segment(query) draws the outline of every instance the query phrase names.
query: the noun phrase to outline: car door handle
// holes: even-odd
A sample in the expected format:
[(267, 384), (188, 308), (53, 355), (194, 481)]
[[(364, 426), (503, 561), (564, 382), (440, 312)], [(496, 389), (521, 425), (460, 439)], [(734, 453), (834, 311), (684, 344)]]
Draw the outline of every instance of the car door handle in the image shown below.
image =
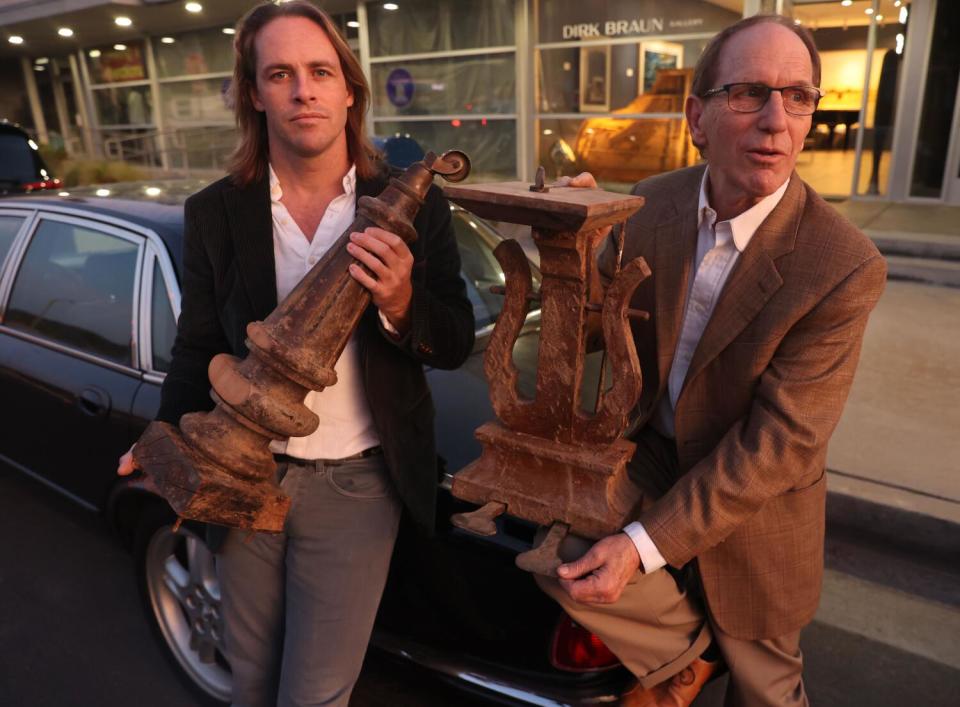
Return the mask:
[(110, 396), (104, 390), (94, 387), (89, 387), (82, 390), (77, 397), (77, 406), (85, 415), (97, 417), (104, 417), (109, 413), (111, 405)]

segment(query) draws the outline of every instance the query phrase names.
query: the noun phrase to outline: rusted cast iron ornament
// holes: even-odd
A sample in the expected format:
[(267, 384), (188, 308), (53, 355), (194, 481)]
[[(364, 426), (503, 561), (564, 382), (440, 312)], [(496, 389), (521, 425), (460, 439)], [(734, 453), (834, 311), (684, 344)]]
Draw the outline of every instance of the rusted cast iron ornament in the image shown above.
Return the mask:
[[(484, 447), (481, 457), (454, 476), (452, 491), (457, 498), (484, 505), (476, 511), (455, 515), (451, 520), (459, 527), (485, 535), (496, 533), (495, 518), (503, 513), (552, 527), (541, 546), (518, 556), (516, 564), (527, 570), (552, 576), (560, 562), (556, 547), (568, 532), (594, 539), (618, 532), (633, 516), (641, 499), (640, 491), (629, 479), (625, 468), (636, 446), (621, 436), (640, 394), (643, 381), (628, 319), (648, 315), (628, 309), (635, 288), (650, 272), (643, 258), (636, 258), (619, 271), (605, 293), (602, 309), (588, 302), (588, 283), (596, 229), (624, 221), (643, 205), (643, 198), (590, 189), (543, 185), (542, 167), (535, 184), (513, 183), (445, 187), (446, 197), (480, 216), (532, 226), (543, 278), (540, 293), (532, 293), (531, 269), (517, 241), (505, 240), (494, 252), (506, 276), (505, 301), (485, 354), (484, 368), (497, 421), (485, 424), (475, 432)], [(599, 396), (594, 414), (582, 411), (580, 396), (586, 352), (585, 322), (588, 312), (600, 309), (605, 347), (612, 372), (612, 386)], [(535, 398), (525, 400), (518, 391), (518, 373), (511, 355), (531, 303), (538, 301), (542, 311)]]
[(431, 152), (391, 182), (378, 198), (364, 196), (358, 201), (357, 216), (323, 258), (263, 322), (251, 322), (247, 328), (249, 355), (243, 360), (224, 353), (213, 358), (208, 370), (216, 407), (213, 411), (183, 415), (178, 428), (163, 422), (151, 422), (134, 449), (134, 457), (146, 474), (143, 485), (164, 496), (181, 519), (185, 518), (256, 530), (281, 531), (290, 502), (275, 482), (276, 464), (268, 446), (272, 440), (310, 435), (318, 426), (318, 417), (303, 404), (308, 391), (320, 391), (337, 382), (334, 366), (370, 301), (370, 293), (349, 274), (349, 264), (356, 262), (346, 249), (350, 233), (376, 225), (411, 242), (418, 236), (412, 224), (436, 173), (453, 182), (467, 177), (471, 165), (465, 153), (451, 150), (438, 157)]

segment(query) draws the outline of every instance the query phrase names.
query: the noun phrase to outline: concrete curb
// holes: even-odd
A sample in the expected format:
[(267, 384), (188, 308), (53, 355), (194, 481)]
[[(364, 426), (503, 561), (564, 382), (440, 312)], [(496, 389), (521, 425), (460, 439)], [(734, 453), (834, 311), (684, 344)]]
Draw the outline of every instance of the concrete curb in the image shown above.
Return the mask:
[(867, 228), (865, 232), (874, 242), (883, 255), (900, 256), (938, 260), (955, 261), (960, 261), (960, 235), (954, 236), (943, 234), (882, 231)]
[(960, 566), (960, 523), (906, 509), (900, 508), (842, 492), (828, 491), (826, 506), (827, 533), (833, 527), (852, 529), (876, 540), (912, 552), (935, 557), (954, 566)]

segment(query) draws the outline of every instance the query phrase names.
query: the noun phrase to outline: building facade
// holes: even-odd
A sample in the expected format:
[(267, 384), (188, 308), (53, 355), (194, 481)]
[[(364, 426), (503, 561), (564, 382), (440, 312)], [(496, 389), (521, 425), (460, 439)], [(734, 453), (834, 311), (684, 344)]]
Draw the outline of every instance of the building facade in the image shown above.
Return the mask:
[[(323, 4), (335, 17), (363, 63), (374, 95), (368, 124), (375, 135), (410, 135), (427, 150), (463, 149), (473, 157), (475, 180), (530, 178), (541, 164), (550, 177), (590, 170), (606, 188), (623, 190), (645, 176), (696, 163), (700, 156), (691, 143), (682, 111), (695, 63), (710, 37), (739, 18), (762, 12), (780, 12), (812, 30), (823, 59), (823, 97), (798, 164), (799, 173), (823, 194), (839, 197), (960, 204), (960, 3), (945, 0), (399, 0), (332, 0)], [(0, 0), (0, 85), (11, 87), (0, 100), (0, 116), (26, 124), (44, 144), (62, 145), (66, 150), (118, 157), (162, 168), (219, 168), (234, 141), (229, 103), (232, 26), (249, 4), (215, 0), (198, 3), (145, 0), (120, 6), (89, 0), (45, 4)]]

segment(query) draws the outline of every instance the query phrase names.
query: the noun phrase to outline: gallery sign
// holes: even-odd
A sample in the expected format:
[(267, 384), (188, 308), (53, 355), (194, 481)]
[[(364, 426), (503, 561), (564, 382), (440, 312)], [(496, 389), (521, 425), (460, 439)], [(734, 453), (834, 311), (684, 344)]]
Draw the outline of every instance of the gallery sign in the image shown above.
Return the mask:
[(702, 0), (594, 0), (588, 3), (581, 0), (545, 0), (540, 4), (539, 43), (627, 37), (634, 36), (640, 37), (694, 33), (710, 33), (718, 31), (740, 19), (741, 14)]

